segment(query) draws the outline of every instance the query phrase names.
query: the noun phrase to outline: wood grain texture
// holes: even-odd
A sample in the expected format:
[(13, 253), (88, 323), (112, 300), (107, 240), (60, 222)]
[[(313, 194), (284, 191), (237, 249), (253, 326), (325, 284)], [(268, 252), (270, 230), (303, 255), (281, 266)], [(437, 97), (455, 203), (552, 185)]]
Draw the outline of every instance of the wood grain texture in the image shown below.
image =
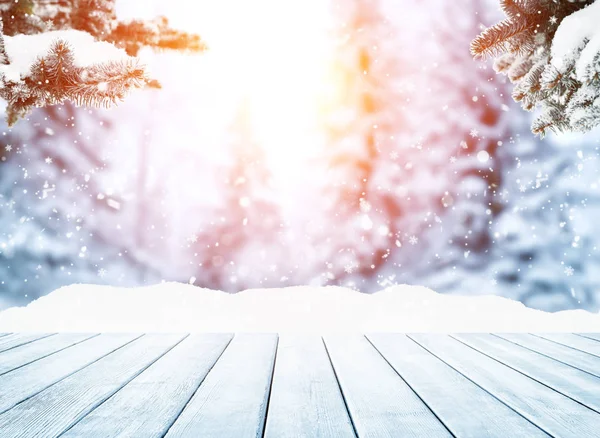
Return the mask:
[(25, 334), (15, 333), (0, 338), (0, 353), (17, 347), (46, 337), (51, 336), (51, 334), (45, 333), (47, 334), (23, 333)]
[(594, 375), (600, 378), (600, 357), (594, 356), (539, 337), (528, 334), (498, 334), (497, 336), (554, 359)]
[(428, 405), (437, 416), (456, 437), (484, 438), (489, 437), (499, 438), (512, 437), (549, 437), (546, 433), (439, 359), (406, 336), (398, 334), (379, 334), (367, 336), (397, 372)]
[(408, 335), (413, 339), (469, 379), (508, 405), (549, 434), (563, 438), (600, 437), (599, 419), (597, 413), (573, 400), (473, 349), (450, 337), (441, 337), (437, 335)]
[(600, 413), (600, 379), (582, 371), (505, 340), (489, 334), (468, 334), (455, 337), (466, 344), (541, 383), (595, 410)]
[(450, 433), (431, 411), (402, 379), (398, 375), (365, 337), (357, 336), (325, 336), (325, 343), (349, 410), (355, 429), (360, 437), (451, 437)]
[(600, 343), (591, 339), (573, 334), (553, 333), (549, 334), (543, 333), (545, 334), (533, 334), (536, 336), (555, 342), (573, 349), (579, 350), (595, 356), (600, 357)]
[(128, 344), (19, 404), (0, 416), (0, 436), (15, 438), (54, 438), (59, 436), (107, 399), (168, 351), (182, 339), (183, 335), (146, 335)]
[(11, 349), (0, 354), (0, 376), (15, 369), (33, 362), (93, 337), (97, 335), (94, 334), (62, 334), (51, 336)]
[(279, 340), (265, 433), (266, 438), (294, 438), (298, 437), (311, 438), (334, 438), (356, 437), (331, 364), (322, 340), (320, 336), (304, 336), (282, 335)]
[(243, 334), (235, 336), (217, 363), (209, 373), (200, 387), (169, 431), (165, 437), (240, 438), (261, 437), (263, 433), (277, 343), (277, 335)]
[(192, 335), (185, 339), (125, 386), (112, 397), (80, 421), (63, 435), (62, 438), (85, 437), (115, 437), (124, 438), (141, 437), (146, 438), (163, 437), (166, 432), (186, 405), (228, 344), (233, 336), (226, 334)]
[(76, 372), (135, 339), (141, 335), (105, 334), (92, 338), (77, 345), (0, 376), (0, 414), (13, 407), (18, 403), (38, 393), (53, 384)]

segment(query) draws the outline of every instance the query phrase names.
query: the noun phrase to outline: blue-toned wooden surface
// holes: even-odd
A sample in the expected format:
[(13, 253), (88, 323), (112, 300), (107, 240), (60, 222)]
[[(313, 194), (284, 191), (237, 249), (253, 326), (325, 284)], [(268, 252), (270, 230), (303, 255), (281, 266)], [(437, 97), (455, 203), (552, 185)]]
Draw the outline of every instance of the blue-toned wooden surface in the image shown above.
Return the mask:
[(383, 334), (324, 336), (249, 334), (29, 334), (0, 335), (0, 437), (93, 437), (232, 437), (462, 437), (600, 437), (600, 334), (482, 334), (428, 335)]

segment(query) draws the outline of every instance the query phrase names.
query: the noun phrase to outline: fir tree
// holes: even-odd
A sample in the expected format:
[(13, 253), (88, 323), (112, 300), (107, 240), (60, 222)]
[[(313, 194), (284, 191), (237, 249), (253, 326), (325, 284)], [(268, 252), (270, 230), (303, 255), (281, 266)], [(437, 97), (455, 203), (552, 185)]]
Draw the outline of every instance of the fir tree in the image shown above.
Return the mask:
[[(441, 291), (451, 290), (458, 276), (451, 272), (465, 272), (464, 276), (470, 276), (487, 264), (493, 239), (490, 225), (504, 207), (500, 194), (505, 183), (503, 176), (503, 145), (513, 132), (510, 120), (509, 102), (506, 97), (508, 86), (505, 79), (494, 75), (490, 67), (482, 63), (476, 70), (470, 68), (471, 58), (465, 49), (486, 10), (479, 0), (453, 2), (441, 1), (427, 3), (428, 8), (434, 8), (437, 12), (424, 11), (427, 15), (425, 29), (434, 29), (426, 34), (419, 30), (411, 39), (426, 40), (414, 60), (420, 68), (412, 71), (409, 79), (414, 85), (414, 91), (410, 96), (411, 103), (405, 108), (406, 126), (410, 147), (402, 148), (399, 155), (412, 164), (407, 175), (397, 177), (397, 185), (403, 183), (407, 190), (407, 201), (400, 198), (395, 202), (403, 202), (403, 210), (412, 213), (398, 219), (397, 229), (408, 231), (419, 237), (418, 247), (411, 248), (405, 244), (389, 259), (405, 276), (396, 275), (406, 281), (429, 285)], [(415, 249), (422, 255), (417, 259), (414, 255)], [(410, 217), (418, 214), (418, 222)]]
[(219, 201), (220, 205), (213, 209), (209, 217), (197, 235), (197, 240), (192, 246), (199, 268), (196, 276), (198, 284), (205, 284), (225, 291), (238, 291), (259, 285), (266, 286), (266, 282), (277, 285), (279, 279), (276, 275), (277, 267), (269, 265), (283, 261), (278, 255), (281, 221), (276, 203), (272, 198), (271, 176), (266, 164), (264, 152), (254, 137), (248, 102), (243, 101), (230, 130), (231, 134), (228, 143), (232, 163), (219, 175), (221, 191), (225, 195)]
[(391, 228), (392, 218), (401, 214), (395, 203), (389, 201), (381, 190), (376, 177), (378, 161), (393, 151), (396, 144), (395, 135), (399, 129), (399, 110), (401, 97), (395, 86), (400, 70), (399, 59), (394, 53), (394, 27), (382, 16), (380, 2), (370, 0), (338, 1), (335, 11), (336, 21), (333, 72), (338, 81), (336, 98), (329, 110), (326, 118), (327, 148), (325, 152), (329, 176), (329, 184), (324, 195), (329, 204), (325, 206), (325, 213), (335, 221), (334, 232), (327, 230), (328, 235), (318, 243), (324, 247), (321, 251), (327, 266), (327, 281), (346, 282), (349, 278), (370, 276), (388, 254), (394, 232)]
[(600, 52), (598, 43), (600, 39), (597, 24), (600, 19), (600, 3), (593, 0), (500, 0), (501, 8), (507, 16), (504, 20), (481, 33), (471, 44), (471, 53), (477, 57), (496, 56), (495, 71), (506, 74), (515, 85), (513, 96), (529, 112), (539, 106), (543, 112), (533, 121), (532, 131), (542, 136), (549, 131), (588, 131), (600, 123)]
[(105, 158), (109, 143), (97, 140), (103, 137), (110, 122), (107, 118), (77, 108), (67, 103), (35, 112), (28, 117), (28, 123), (19, 124), (18, 129), (8, 128), (0, 144), (0, 278), (5, 282), (1, 289), (5, 293), (4, 297), (20, 304), (36, 298), (58, 287), (77, 282), (140, 285), (137, 275), (145, 266), (147, 279), (160, 280), (160, 275), (152, 269), (131, 241), (135, 224), (128, 221), (135, 204), (124, 197), (126, 190), (115, 186), (111, 176), (112, 167)]
[[(122, 100), (131, 89), (147, 86), (158, 86), (157, 82), (148, 78), (143, 67), (134, 58), (143, 46), (159, 49), (202, 51), (206, 48), (198, 36), (170, 29), (167, 19), (161, 18), (149, 23), (140, 21), (120, 22), (116, 17), (114, 0), (51, 0), (47, 1), (25, 0), (18, 2), (5, 0), (0, 2), (0, 10), (4, 27), (0, 29), (0, 96), (8, 102), (7, 117), (10, 126), (28, 113), (32, 108), (52, 105), (69, 100), (79, 105), (94, 106), (108, 106)], [(112, 44), (116, 47), (125, 49), (129, 56), (113, 56), (109, 59), (99, 58), (92, 63), (80, 61), (80, 52), (94, 49), (93, 40)], [(22, 57), (35, 48), (39, 57), (31, 64), (23, 66)], [(93, 37), (88, 39), (81, 37), (82, 32)], [(10, 51), (7, 43), (10, 39)]]
[(488, 283), (489, 291), (522, 302), (527, 306), (547, 311), (554, 311), (579, 308), (597, 312), (600, 307), (600, 273), (597, 268), (600, 258), (600, 243), (596, 229), (600, 200), (597, 189), (597, 170), (600, 157), (598, 153), (598, 139), (588, 135), (586, 139), (578, 143), (575, 151), (569, 141), (559, 144), (559, 139), (550, 139), (542, 145), (539, 140), (526, 136), (506, 144), (504, 151), (506, 164), (502, 170), (506, 183), (502, 190), (502, 197), (507, 207), (493, 223), (494, 243), (490, 252), (490, 264), (481, 279), (472, 279), (473, 287)]

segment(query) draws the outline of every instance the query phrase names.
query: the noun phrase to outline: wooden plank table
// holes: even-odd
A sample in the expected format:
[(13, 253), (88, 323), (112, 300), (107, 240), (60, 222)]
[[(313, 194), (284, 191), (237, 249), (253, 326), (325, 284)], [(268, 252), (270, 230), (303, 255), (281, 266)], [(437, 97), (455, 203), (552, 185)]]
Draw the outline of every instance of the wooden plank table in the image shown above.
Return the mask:
[(489, 334), (425, 335), (384, 334), (316, 336), (259, 334), (28, 334), (6, 334), (0, 337), (0, 438), (104, 437), (237, 437), (338, 437), (600, 437), (600, 334)]

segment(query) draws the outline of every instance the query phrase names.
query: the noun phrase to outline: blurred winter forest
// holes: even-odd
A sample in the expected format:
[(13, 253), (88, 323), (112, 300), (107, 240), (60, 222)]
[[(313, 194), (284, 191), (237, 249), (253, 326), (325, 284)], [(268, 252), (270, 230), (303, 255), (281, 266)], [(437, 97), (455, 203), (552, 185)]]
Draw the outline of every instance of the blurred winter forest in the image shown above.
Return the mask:
[(536, 138), (529, 132), (531, 116), (512, 102), (506, 77), (496, 75), (489, 63), (473, 61), (468, 44), (482, 29), (502, 18), (496, 0), (351, 0), (291, 2), (129, 1), (122, 0), (118, 12), (125, 17), (165, 15), (180, 28), (200, 33), (210, 47), (207, 54), (139, 53), (163, 89), (137, 91), (114, 110), (88, 110), (67, 104), (37, 110), (11, 128), (3, 125), (0, 143), (0, 308), (29, 302), (63, 285), (82, 282), (134, 286), (174, 280), (226, 291), (305, 284), (349, 286), (368, 293), (401, 283), (425, 285), (445, 294), (499, 294), (543, 310), (600, 309), (600, 234), (595, 227), (600, 219), (599, 132)]

